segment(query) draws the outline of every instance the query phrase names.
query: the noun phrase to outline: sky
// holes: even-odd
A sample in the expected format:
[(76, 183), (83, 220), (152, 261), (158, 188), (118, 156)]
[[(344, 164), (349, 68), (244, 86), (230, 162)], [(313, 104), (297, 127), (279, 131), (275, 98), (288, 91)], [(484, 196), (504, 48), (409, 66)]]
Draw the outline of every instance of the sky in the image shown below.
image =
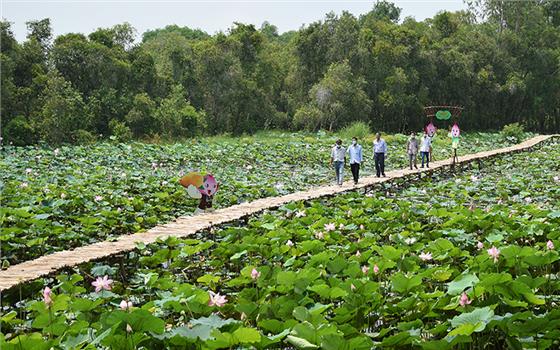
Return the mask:
[[(357, 16), (370, 11), (375, 1), (354, 0), (340, 1), (324, 0), (303, 1), (291, 0), (247, 0), (243, 1), (225, 0), (190, 1), (186, 0), (167, 0), (161, 1), (128, 0), (0, 0), (0, 17), (12, 23), (12, 29), (18, 41), (25, 41), (26, 31), (25, 21), (50, 18), (54, 36), (74, 32), (88, 34), (100, 27), (106, 28), (124, 22), (130, 23), (138, 31), (138, 39), (145, 30), (160, 28), (172, 24), (201, 29), (211, 34), (221, 31), (226, 31), (235, 21), (259, 26), (265, 21), (277, 26), (280, 33), (291, 30), (298, 30), (301, 26), (324, 18), (325, 14), (332, 11), (338, 14), (345, 10)], [(443, 10), (455, 11), (467, 8), (462, 0), (393, 0), (395, 4), (402, 9), (401, 18), (411, 16), (420, 21), (430, 17)]]

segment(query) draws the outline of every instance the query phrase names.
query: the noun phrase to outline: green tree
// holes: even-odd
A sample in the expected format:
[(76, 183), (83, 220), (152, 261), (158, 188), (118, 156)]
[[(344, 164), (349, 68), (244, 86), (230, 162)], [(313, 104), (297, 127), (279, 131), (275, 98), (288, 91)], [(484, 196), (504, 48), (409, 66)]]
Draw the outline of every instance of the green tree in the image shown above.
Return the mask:
[(112, 120), (122, 121), (124, 117), (132, 107), (132, 96), (130, 94), (121, 92), (113, 88), (102, 87), (93, 91), (88, 98), (87, 103), (87, 107), (92, 119), (92, 126), (96, 134), (100, 134), (107, 135), (109, 132), (109, 122)]
[(263, 22), (259, 30), (268, 40), (275, 40), (279, 38), (278, 28), (275, 25), (271, 24), (267, 21)]
[(204, 133), (204, 114), (197, 112), (195, 108), (189, 103), (185, 97), (184, 88), (180, 85), (175, 85), (167, 98), (163, 99), (155, 114), (157, 128), (157, 132), (169, 137), (186, 136), (193, 136)]
[(130, 64), (128, 61), (127, 53), (119, 46), (109, 47), (104, 44), (94, 41), (88, 40), (84, 35), (71, 33), (56, 38), (51, 53), (51, 58), (55, 67), (62, 75), (67, 80), (86, 97), (90, 95), (93, 91), (101, 87), (119, 90), (124, 89), (130, 75)]
[(145, 43), (153, 39), (157, 38), (161, 35), (165, 35), (168, 33), (176, 33), (188, 40), (201, 40), (210, 38), (209, 34), (199, 29), (192, 29), (188, 27), (180, 27), (176, 25), (169, 25), (161, 29), (149, 30), (144, 33), (142, 37), (142, 42)]
[(152, 99), (145, 93), (140, 93), (135, 95), (132, 103), (132, 107), (125, 117), (126, 124), (131, 129), (135, 136), (139, 137), (151, 134), (155, 128), (155, 121), (154, 114), (156, 105)]
[(313, 86), (309, 93), (310, 104), (305, 111), (310, 115), (316, 116), (313, 107), (320, 111), (319, 116), (320, 122), (316, 126), (315, 117), (311, 119), (313, 128), (326, 128), (330, 130), (342, 127), (356, 120), (366, 120), (371, 108), (371, 102), (365, 93), (362, 88), (366, 82), (362, 78), (354, 76), (347, 61), (340, 63), (333, 63), (329, 68), (322, 80)]
[(2, 130), (3, 136), (6, 142), (11, 143), (16, 146), (23, 146), (31, 144), (35, 141), (35, 131), (24, 116), (17, 116), (9, 121)]
[(399, 20), (402, 9), (397, 7), (392, 3), (388, 1), (381, 0), (376, 1), (372, 10), (363, 16), (362, 20), (366, 22), (373, 20), (387, 20), (397, 24)]
[(28, 31), (27, 38), (29, 40), (35, 40), (41, 47), (44, 54), (46, 55), (48, 49), (51, 43), (52, 37), (52, 31), (49, 17), (44, 19), (35, 21), (30, 21), (26, 22), (27, 27)]
[(81, 95), (57, 72), (53, 71), (48, 76), (45, 90), (40, 98), (42, 101), (42, 108), (39, 115), (34, 117), (34, 127), (45, 141), (52, 143), (71, 142), (73, 133), (79, 130), (87, 130), (90, 125), (90, 119)]
[(0, 103), (0, 115), (5, 126), (17, 113), (17, 101), (16, 97), (17, 91), (17, 87), (14, 78), (14, 73), (19, 59), (18, 55), (19, 49), (19, 45), (15, 39), (9, 22), (4, 21), (0, 21), (0, 87), (1, 91), (0, 96), (2, 103)]

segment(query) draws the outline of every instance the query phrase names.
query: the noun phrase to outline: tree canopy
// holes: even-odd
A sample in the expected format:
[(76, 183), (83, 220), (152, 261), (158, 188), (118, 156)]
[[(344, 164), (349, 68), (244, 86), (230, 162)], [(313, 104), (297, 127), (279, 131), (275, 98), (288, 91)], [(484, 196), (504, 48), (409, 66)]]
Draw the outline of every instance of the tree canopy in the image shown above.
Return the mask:
[(177, 137), (223, 133), (244, 134), (268, 128), (307, 129), (339, 129), (355, 121), (367, 122), (374, 130), (399, 131), (418, 130), (427, 122), (421, 107), (431, 104), (453, 104), (465, 106), (460, 122), (463, 129), (479, 130), (498, 129), (509, 123), (517, 122), (534, 131), (553, 132), (560, 130), (560, 6), (553, 0), (535, 0), (519, 2), (496, 0), (469, 1), (469, 11), (443, 12), (421, 22), (408, 18), (401, 19), (401, 10), (389, 1), (377, 1), (370, 12), (358, 17), (346, 12), (339, 15), (329, 13), (321, 20), (282, 35), (272, 23), (265, 22), (258, 28), (250, 24), (236, 23), (227, 31), (211, 35), (200, 30), (173, 25), (145, 32), (137, 43), (135, 29), (128, 23), (98, 29), (88, 35), (72, 33), (53, 38), (50, 20), (44, 19), (28, 22), (28, 37), (22, 44), (16, 41), (8, 22), (1, 22), (1, 112), (4, 139), (21, 145), (41, 141), (55, 143), (76, 141), (86, 135), (150, 137)]

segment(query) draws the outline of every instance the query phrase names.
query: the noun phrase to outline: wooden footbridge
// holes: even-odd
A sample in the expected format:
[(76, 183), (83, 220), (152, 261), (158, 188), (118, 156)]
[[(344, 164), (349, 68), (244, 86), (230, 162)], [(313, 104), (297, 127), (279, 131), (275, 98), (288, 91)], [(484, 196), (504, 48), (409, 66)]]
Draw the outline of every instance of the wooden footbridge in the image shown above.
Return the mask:
[[(431, 168), (416, 170), (405, 169), (386, 172), (386, 177), (379, 178), (372, 176), (361, 179), (359, 184), (355, 186), (349, 181), (342, 186), (330, 185), (315, 187), (308, 190), (277, 197), (265, 198), (193, 216), (183, 216), (170, 223), (157, 226), (145, 232), (121, 236), (112, 241), (105, 241), (77, 248), (72, 250), (57, 252), (29, 261), (14, 265), (5, 270), (0, 271), (0, 292), (11, 288), (15, 286), (53, 273), (60, 269), (75, 266), (83, 263), (108, 257), (135, 249), (137, 243), (141, 242), (149, 244), (169, 236), (183, 237), (211, 227), (240, 219), (263, 211), (267, 209), (276, 208), (290, 202), (313, 199), (361, 189), (368, 189), (378, 184), (400, 178), (404, 178), (416, 174), (429, 172), (448, 168), (454, 165), (451, 159), (431, 162)], [(460, 165), (509, 153), (529, 150), (535, 146), (560, 135), (540, 135), (513, 146), (459, 157), (456, 164)]]

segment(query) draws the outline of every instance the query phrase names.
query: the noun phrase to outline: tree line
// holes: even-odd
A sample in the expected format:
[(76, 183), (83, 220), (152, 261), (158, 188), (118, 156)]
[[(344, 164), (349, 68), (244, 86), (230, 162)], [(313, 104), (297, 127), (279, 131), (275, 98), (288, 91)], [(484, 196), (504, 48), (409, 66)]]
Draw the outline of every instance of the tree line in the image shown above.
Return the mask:
[(463, 128), (481, 130), (499, 129), (505, 124), (518, 122), (535, 132), (558, 132), (560, 128), (560, 2), (549, 0), (512, 1), (496, 0), (469, 1), (469, 9), (457, 12), (443, 12), (423, 21), (401, 17), (401, 10), (390, 2), (376, 1), (371, 11), (358, 17), (347, 12), (337, 15), (330, 13), (321, 20), (281, 35), (275, 26), (266, 22), (259, 27), (236, 22), (228, 31), (210, 35), (200, 30), (173, 25), (143, 33), (141, 42), (136, 42), (136, 30), (127, 23), (99, 29), (89, 34), (72, 33), (53, 37), (49, 18), (27, 22), (28, 36), (22, 44), (15, 40), (9, 22), (1, 21), (1, 101), (2, 135), (5, 140), (20, 145), (44, 141), (49, 143), (84, 142), (103, 136), (125, 141), (135, 138), (155, 137), (172, 138), (221, 133), (241, 134), (266, 129), (316, 130), (321, 129), (335, 130), (357, 121), (365, 122), (376, 130), (397, 131), (419, 130), (426, 122), (422, 107), (431, 104), (453, 104), (465, 107), (459, 123)]

